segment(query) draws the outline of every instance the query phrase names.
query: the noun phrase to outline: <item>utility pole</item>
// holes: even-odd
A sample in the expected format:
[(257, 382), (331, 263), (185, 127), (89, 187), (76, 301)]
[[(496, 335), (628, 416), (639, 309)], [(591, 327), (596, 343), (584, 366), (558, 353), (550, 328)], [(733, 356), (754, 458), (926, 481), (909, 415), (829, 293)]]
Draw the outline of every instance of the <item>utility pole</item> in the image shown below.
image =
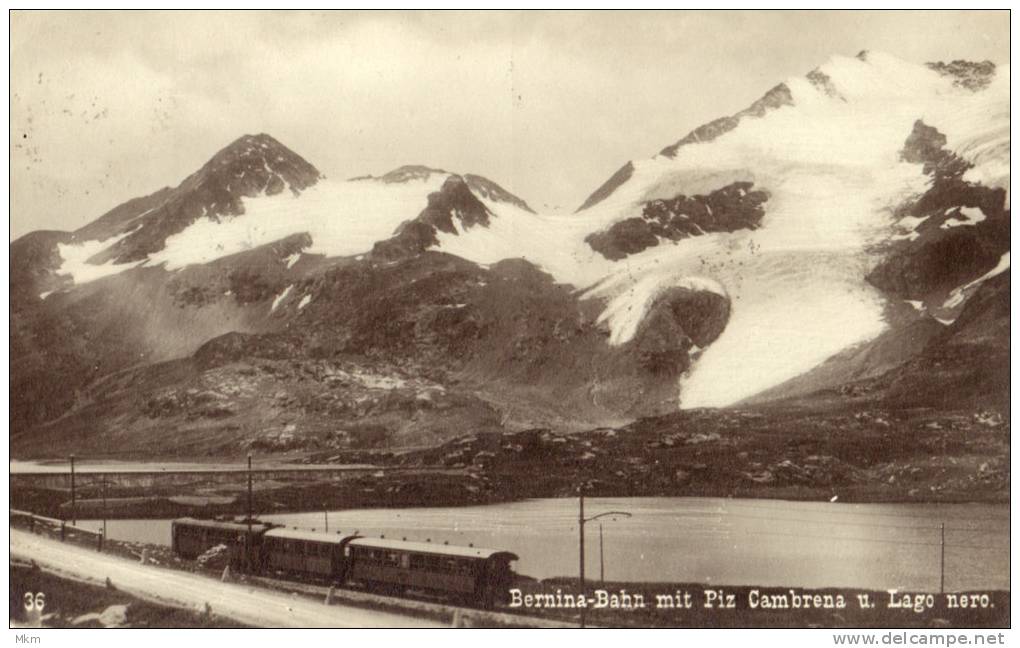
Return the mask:
[(605, 581), (604, 576), (604, 556), (603, 533), (603, 526), (601, 522), (599, 522), (599, 537), (600, 559), (600, 583), (604, 585)]
[(249, 538), (252, 531), (253, 501), (252, 500), (252, 458), (251, 454), (248, 454), (247, 459), (247, 507), (248, 511), (247, 516), (247, 523)]
[(945, 589), (945, 524), (944, 522), (940, 524), (940, 532), (941, 536), (940, 545), (940, 593), (944, 593)]
[(327, 533), (329, 532), (328, 521), (328, 512), (329, 511), (325, 510), (324, 511), (325, 532)]
[(71, 494), (71, 513), (72, 525), (76, 527), (76, 493), (75, 470), (75, 454), (70, 454), (70, 472)]
[[(586, 597), (585, 586), (585, 548), (584, 525), (586, 521), (584, 515), (584, 503), (583, 486), (578, 486), (579, 502), (579, 515), (578, 519), (579, 527), (579, 572), (580, 596)], [(580, 627), (585, 628), (585, 622), (586, 600), (585, 605), (580, 608)]]
[[(584, 527), (585, 523), (601, 519), (607, 516), (632, 518), (631, 513), (624, 511), (608, 511), (586, 518), (584, 512), (584, 501), (583, 486), (579, 486), (578, 490), (579, 500), (579, 513), (578, 517), (579, 531), (579, 571), (580, 595), (586, 597), (585, 584), (585, 544)], [(604, 583), (604, 560), (602, 526), (600, 522), (599, 526), (600, 554), (600, 576)], [(586, 605), (580, 608), (580, 626), (585, 628), (585, 617)]]
[(104, 543), (107, 535), (107, 519), (108, 515), (106, 494), (107, 496), (107, 481), (104, 476), (102, 483), (102, 496), (103, 512), (102, 535), (102, 540)]

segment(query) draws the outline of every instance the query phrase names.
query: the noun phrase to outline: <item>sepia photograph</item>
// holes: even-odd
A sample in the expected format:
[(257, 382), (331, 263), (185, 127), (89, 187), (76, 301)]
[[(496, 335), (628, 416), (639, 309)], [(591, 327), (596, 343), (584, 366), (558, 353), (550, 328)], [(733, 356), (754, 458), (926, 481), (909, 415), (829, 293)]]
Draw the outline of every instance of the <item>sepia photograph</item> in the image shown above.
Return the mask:
[[(1010, 10), (986, 10), (33, 10), (9, 9), (9, 638), (13, 643), (181, 641), (192, 628), (206, 641), (278, 642), (287, 636), (239, 629), (534, 629), (670, 628), (721, 633), (782, 628), (783, 645), (1005, 645), (1011, 626), (1010, 429)], [(402, 637), (445, 642), (445, 632)]]

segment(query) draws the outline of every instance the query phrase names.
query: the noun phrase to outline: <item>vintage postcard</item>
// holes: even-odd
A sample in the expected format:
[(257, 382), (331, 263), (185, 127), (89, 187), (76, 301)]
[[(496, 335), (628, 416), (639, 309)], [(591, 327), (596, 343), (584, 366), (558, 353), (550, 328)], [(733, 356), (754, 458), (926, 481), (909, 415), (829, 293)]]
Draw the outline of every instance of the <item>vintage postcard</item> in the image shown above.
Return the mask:
[(230, 628), (553, 628), (822, 629), (821, 644), (1003, 644), (1010, 624), (1010, 16), (1008, 11), (15, 11), (10, 11), (9, 476), (10, 629), (16, 643), (40, 643), (50, 628), (202, 629), (214, 637)]

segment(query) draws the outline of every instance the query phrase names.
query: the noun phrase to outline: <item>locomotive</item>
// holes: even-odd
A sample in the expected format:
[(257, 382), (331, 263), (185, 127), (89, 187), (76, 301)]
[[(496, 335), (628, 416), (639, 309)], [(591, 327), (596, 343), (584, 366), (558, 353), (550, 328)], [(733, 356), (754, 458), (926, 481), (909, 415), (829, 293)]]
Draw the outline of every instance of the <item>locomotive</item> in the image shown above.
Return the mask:
[(262, 522), (204, 520), (182, 517), (172, 522), (172, 548), (175, 555), (193, 560), (215, 546), (223, 545), (227, 548), (229, 564), (232, 570), (261, 575), (278, 575), (297, 580), (312, 581), (400, 594), (413, 590), (441, 596), (463, 603), (491, 608), (497, 603), (505, 603), (515, 576), (510, 564), (519, 557), (508, 551), (425, 542), (417, 542), (293, 529)]

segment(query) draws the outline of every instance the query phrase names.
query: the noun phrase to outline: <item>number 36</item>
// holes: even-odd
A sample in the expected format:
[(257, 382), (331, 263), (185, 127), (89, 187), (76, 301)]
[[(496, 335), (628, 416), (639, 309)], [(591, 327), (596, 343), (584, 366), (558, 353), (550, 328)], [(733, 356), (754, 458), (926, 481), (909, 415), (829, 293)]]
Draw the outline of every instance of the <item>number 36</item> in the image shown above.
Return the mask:
[(24, 596), (24, 606), (27, 611), (34, 611), (32, 610), (42, 611), (45, 606), (45, 595), (42, 591), (34, 594), (30, 592), (26, 592)]

